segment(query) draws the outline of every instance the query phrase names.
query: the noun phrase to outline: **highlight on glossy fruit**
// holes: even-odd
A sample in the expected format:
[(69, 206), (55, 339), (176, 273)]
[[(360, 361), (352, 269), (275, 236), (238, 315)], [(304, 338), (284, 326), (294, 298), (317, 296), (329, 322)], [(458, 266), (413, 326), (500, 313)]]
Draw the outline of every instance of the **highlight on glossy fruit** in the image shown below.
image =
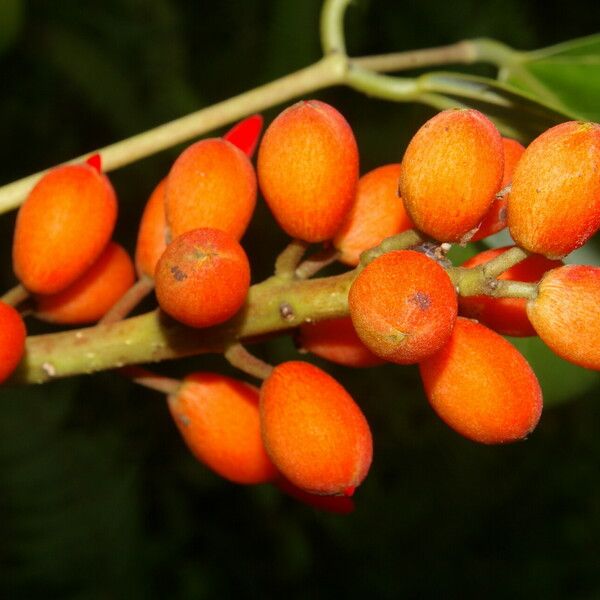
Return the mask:
[(445, 270), (434, 260), (416, 251), (402, 250), (387, 253), (375, 259), (363, 269), (352, 284), (349, 294), (349, 308), (353, 324), (359, 337), (368, 348), (379, 357), (400, 364), (410, 364), (415, 363), (434, 353), (446, 343), (452, 331), (457, 314), (457, 297), (455, 289)]
[(261, 436), (259, 412), (259, 393), (257, 389), (243, 382), (221, 375), (210, 373), (194, 373), (187, 376), (178, 391), (168, 397), (169, 410), (185, 442), (195, 457), (206, 466), (221, 476), (233, 482), (243, 484), (257, 484), (272, 481), (279, 475), (265, 451)]
[(353, 205), (333, 241), (334, 246), (340, 251), (340, 261), (351, 266), (358, 266), (360, 253), (379, 244), (386, 238), (411, 228), (412, 224), (405, 210), (404, 205), (398, 194), (398, 186), (401, 164), (389, 164), (377, 168), (363, 175), (359, 180)]
[[(475, 319), (499, 333), (511, 336), (522, 337), (538, 335), (528, 319), (526, 307), (527, 300), (523, 298), (496, 298), (485, 295), (459, 297), (459, 307), (461, 315)], [(539, 282), (546, 272), (562, 265), (562, 261), (552, 260), (540, 255), (533, 254), (498, 276), (497, 280), (508, 280), (526, 282)], [(485, 263), (509, 250), (511, 246), (499, 248), (490, 249), (480, 253), (465, 262), (462, 266), (466, 268), (473, 268)]]
[(135, 263), (138, 276), (146, 276), (153, 279), (157, 263), (167, 246), (168, 230), (165, 214), (165, 199), (166, 177), (154, 189), (145, 206), (140, 222), (135, 252)]
[(169, 244), (158, 263), (155, 274), (155, 287), (158, 303), (163, 310), (177, 320), (193, 327), (208, 327), (222, 323), (232, 317), (244, 304), (250, 284), (250, 268), (247, 256), (240, 244), (229, 234), (218, 229), (203, 228), (193, 230), (182, 235)]
[(423, 125), (411, 140), (404, 155), (400, 180), (400, 193), (408, 213), (417, 228), (426, 234), (442, 242), (457, 242), (468, 236), (477, 227), (490, 208), (495, 195), (500, 189), (504, 166), (504, 153), (501, 135), (491, 121), (476, 109), (451, 109), (439, 113)]
[(166, 218), (173, 239), (192, 229), (203, 228), (216, 228), (225, 231), (238, 240), (242, 237), (250, 221), (255, 207), (257, 190), (255, 171), (247, 155), (233, 144), (220, 138), (203, 139), (191, 145), (179, 155), (168, 174), (165, 199)]
[(109, 242), (102, 254), (88, 270), (68, 287), (55, 294), (35, 296), (36, 307), (35, 314), (37, 318), (49, 322), (60, 324), (81, 324), (97, 322), (108, 311), (135, 282), (135, 271), (133, 262), (123, 247), (115, 242)]
[(585, 243), (600, 228), (600, 124), (570, 121), (548, 129), (530, 144), (519, 161), (515, 171), (508, 203), (508, 224), (511, 235), (518, 245), (531, 252), (545, 255), (551, 258), (561, 258)]
[(267, 129), (259, 147), (257, 169), (261, 191), (277, 222), (289, 236), (309, 242), (318, 242), (331, 239), (342, 224), (353, 202), (358, 179), (358, 149), (352, 130), (342, 115), (332, 106), (316, 100), (298, 102), (280, 113)]
[(24, 286), (32, 293), (51, 294), (64, 289), (85, 272), (99, 256), (110, 239), (116, 221), (117, 203), (114, 191), (108, 179), (88, 164), (60, 166), (50, 171), (37, 183), (20, 209), (16, 221), (13, 244), (13, 267), (16, 275)]
[(250, 158), (252, 157), (258, 144), (263, 125), (263, 117), (259, 114), (255, 114), (244, 119), (235, 125), (228, 131), (224, 134), (223, 139), (233, 144), (239, 148)]
[(302, 361), (290, 361), (277, 366), (263, 383), (260, 394), (260, 406), (262, 435), (266, 450), (279, 471), (294, 485), (313, 494), (340, 495), (350, 496), (365, 478), (372, 460), (372, 438), (368, 424), (361, 410), (348, 393), (334, 378), (315, 366)]
[(297, 341), (301, 351), (305, 351), (335, 363), (354, 368), (369, 367), (384, 364), (386, 361), (372, 353), (360, 339), (349, 316), (303, 324), (299, 329)]
[(477, 322), (459, 317), (449, 341), (441, 350), (421, 363), (419, 367), (427, 397), (432, 407), (444, 422), (457, 432), (470, 440), (487, 444), (501, 444), (523, 439), (531, 433), (538, 423), (542, 409), (542, 393), (535, 374), (523, 356), (503, 337)]
[[(508, 193), (506, 193), (495, 197), (491, 207), (486, 214), (474, 235), (470, 239), (471, 242), (477, 241), (494, 234), (505, 228), (507, 224), (507, 211)], [(503, 178), (500, 187), (501, 191), (512, 182), (512, 177), (518, 161), (525, 150), (525, 147), (517, 141), (509, 138), (502, 138), (504, 150), (504, 167)]]
[(600, 370), (600, 267), (585, 265), (567, 265), (548, 272), (540, 282), (537, 297), (527, 304), (527, 313), (538, 335), (556, 354), (568, 361), (589, 369)]
[(0, 301), (0, 383), (4, 382), (12, 373), (19, 363), (24, 353), (26, 333), (26, 329), (20, 314), (16, 309), (4, 302)]

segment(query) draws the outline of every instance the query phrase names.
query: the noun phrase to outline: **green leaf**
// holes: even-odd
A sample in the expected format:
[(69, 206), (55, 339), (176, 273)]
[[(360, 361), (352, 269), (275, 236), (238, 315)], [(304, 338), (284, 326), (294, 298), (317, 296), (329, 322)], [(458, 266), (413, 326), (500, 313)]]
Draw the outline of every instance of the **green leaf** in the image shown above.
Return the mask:
[(569, 114), (556, 109), (550, 104), (544, 102), (532, 95), (506, 84), (488, 78), (450, 72), (432, 72), (418, 77), (418, 84), (420, 91), (419, 99), (439, 109), (453, 107), (474, 108), (482, 112), (492, 119), (503, 134), (525, 142), (529, 141), (548, 128), (573, 117)]
[(595, 34), (590, 36), (573, 40), (536, 51), (512, 54), (510, 60), (500, 68), (499, 77), (501, 81), (533, 95), (546, 104), (555, 106), (559, 110), (577, 119), (596, 121), (600, 121), (600, 34)]

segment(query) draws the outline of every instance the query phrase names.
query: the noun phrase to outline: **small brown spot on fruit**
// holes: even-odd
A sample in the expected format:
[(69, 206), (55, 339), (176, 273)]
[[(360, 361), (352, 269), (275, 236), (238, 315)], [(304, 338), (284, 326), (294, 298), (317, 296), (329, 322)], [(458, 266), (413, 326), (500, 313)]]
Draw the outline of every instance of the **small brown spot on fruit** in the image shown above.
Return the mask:
[(178, 281), (182, 281), (186, 279), (187, 278), (187, 274), (177, 267), (179, 266), (173, 265), (170, 270), (173, 275), (174, 279)]
[(418, 291), (410, 297), (410, 301), (417, 305), (420, 309), (425, 311), (429, 308), (431, 304), (431, 300), (430, 295), (422, 291)]

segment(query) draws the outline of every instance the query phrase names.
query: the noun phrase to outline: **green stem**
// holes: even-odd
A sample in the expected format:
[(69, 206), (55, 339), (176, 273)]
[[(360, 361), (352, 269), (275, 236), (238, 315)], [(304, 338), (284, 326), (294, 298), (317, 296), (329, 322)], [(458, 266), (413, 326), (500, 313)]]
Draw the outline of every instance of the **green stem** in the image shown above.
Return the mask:
[(302, 259), (305, 254), (309, 244), (301, 240), (295, 239), (279, 254), (275, 262), (275, 276), (284, 279), (291, 279), (295, 277), (295, 272)]
[(240, 343), (234, 343), (225, 350), (224, 356), (230, 364), (243, 372), (258, 379), (263, 380), (267, 378), (273, 370), (273, 366), (260, 359), (251, 353)]
[(419, 244), (427, 240), (416, 230), (411, 229), (394, 236), (387, 238), (377, 246), (360, 254), (360, 263), (359, 268), (363, 268), (378, 257), (388, 252), (396, 250), (403, 250)]
[(403, 78), (379, 74), (355, 65), (351, 64), (347, 72), (345, 83), (356, 90), (371, 96), (393, 101), (409, 101), (417, 99), (419, 92), (419, 88), (415, 79)]
[(515, 50), (505, 44), (489, 38), (478, 38), (468, 41), (471, 50), (473, 54), (473, 62), (481, 62), (490, 63), (500, 68), (510, 65), (519, 59), (523, 53)]
[(525, 298), (531, 300), (536, 299), (538, 292), (538, 284), (525, 282), (504, 280), (500, 280), (496, 282), (496, 287), (492, 294), (493, 297), (500, 298)]
[(337, 261), (340, 255), (339, 251), (335, 249), (336, 248), (332, 246), (322, 250), (310, 256), (306, 259), (296, 268), (295, 275), (297, 279), (308, 279), (327, 266)]
[[(104, 324), (89, 328), (28, 337), (25, 356), (9, 382), (13, 384), (41, 383), (51, 379), (204, 353), (221, 353), (243, 340), (251, 342), (294, 328), (305, 322), (312, 322), (348, 315), (348, 293), (352, 283), (364, 265), (384, 253), (417, 245), (425, 241), (417, 231), (409, 230), (385, 240), (377, 247), (363, 253), (359, 267), (342, 275), (308, 280), (285, 279), (275, 276), (251, 287), (245, 306), (235, 318), (219, 326), (205, 329), (193, 329), (176, 322), (159, 311), (149, 313), (110, 324)], [(490, 279), (494, 275), (523, 259), (524, 251), (507, 252), (486, 264), (472, 269), (452, 267), (446, 269), (462, 296), (486, 294), (498, 297), (534, 297), (537, 289), (536, 284)]]
[[(322, 44), (326, 55), (314, 64), (276, 80), (119, 142), (81, 155), (63, 164), (80, 163), (93, 154), (100, 154), (104, 171), (109, 172), (187, 141), (251, 114), (333, 85), (345, 85), (372, 96), (395, 101), (420, 101), (439, 109), (449, 108), (461, 104), (456, 100), (447, 98), (433, 89), (428, 91), (425, 81), (387, 76), (374, 71), (396, 71), (410, 68), (452, 63), (492, 62), (500, 66), (518, 58), (519, 53), (494, 40), (467, 40), (443, 47), (349, 59), (345, 54), (343, 19), (349, 0), (326, 0), (323, 7), (321, 23)], [(0, 187), (0, 214), (17, 208), (24, 200), (32, 188), (49, 169), (39, 172)], [(476, 90), (470, 94), (476, 98), (484, 93)], [(465, 91), (459, 87), (457, 94)]]
[(350, 59), (350, 64), (369, 70), (379, 72), (394, 72), (404, 70), (415, 69), (432, 65), (457, 64), (471, 64), (477, 60), (477, 49), (469, 39), (453, 44), (439, 47), (361, 57)]
[(99, 321), (100, 324), (108, 324), (119, 321), (127, 317), (133, 310), (154, 288), (154, 280), (146, 275), (142, 275), (109, 310)]
[(119, 370), (120, 374), (128, 378), (135, 383), (144, 387), (163, 393), (167, 395), (176, 394), (183, 383), (179, 380), (160, 375), (146, 369), (136, 366), (128, 366)]
[(335, 54), (346, 55), (345, 37), (343, 23), (345, 12), (351, 0), (325, 0), (322, 7), (320, 23), (321, 42), (324, 55)]
[(528, 257), (529, 253), (519, 247), (515, 246), (506, 251), (489, 261), (480, 266), (483, 276), (489, 279), (494, 279), (515, 265), (524, 260)]
[(16, 307), (22, 303), (30, 297), (30, 295), (26, 288), (23, 285), (19, 284), (7, 291), (4, 295), (0, 297), (0, 301), (1, 301), (14, 307)]
[[(497, 277), (515, 265), (527, 258), (528, 253), (520, 248), (515, 246), (504, 252), (488, 262), (473, 268), (455, 267), (449, 269), (449, 274), (458, 291), (461, 296), (468, 296), (483, 295), (498, 296), (501, 283), (509, 283), (497, 281)], [(505, 286), (501, 288), (507, 293), (512, 293), (508, 291), (510, 286)], [(529, 297), (529, 290), (525, 297)]]
[(352, 271), (342, 275), (306, 281), (283, 281), (274, 277), (251, 287), (245, 307), (230, 321), (220, 326), (204, 329), (192, 329), (174, 321), (159, 311), (149, 313), (107, 325), (99, 325), (89, 328), (28, 337), (25, 357), (10, 380), (13, 384), (40, 383), (56, 378), (117, 368), (127, 365), (151, 362), (210, 352), (221, 353), (231, 344), (241, 340), (254, 339), (293, 328), (308, 320), (316, 321), (347, 315), (347, 292), (357, 273)]

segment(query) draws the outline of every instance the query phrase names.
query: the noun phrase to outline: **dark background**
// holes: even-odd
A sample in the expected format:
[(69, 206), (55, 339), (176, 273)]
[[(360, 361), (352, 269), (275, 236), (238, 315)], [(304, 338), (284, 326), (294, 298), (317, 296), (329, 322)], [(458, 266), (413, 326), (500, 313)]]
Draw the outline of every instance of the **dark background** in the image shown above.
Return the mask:
[[(75, 378), (42, 386), (0, 392), (0, 596), (9, 598), (147, 598), (312, 597), (600, 598), (600, 412), (598, 375), (562, 365), (534, 341), (524, 344), (542, 380), (547, 406), (539, 427), (527, 442), (505, 447), (483, 447), (461, 439), (435, 417), (424, 399), (416, 369), (388, 366), (360, 372), (326, 366), (360, 402), (374, 430), (374, 463), (370, 474), (356, 494), (356, 512), (345, 516), (326, 513), (298, 503), (269, 486), (241, 487), (223, 481), (192, 460), (179, 438), (162, 397), (108, 373)], [(0, 184), (144, 130), (304, 66), (319, 58), (318, 0), (203, 2), (188, 0), (63, 0), (58, 2), (2, 0), (0, 7)], [(516, 0), (359, 1), (351, 9), (347, 24), (349, 52), (356, 55), (439, 45), (470, 37), (491, 36), (521, 49), (532, 49), (598, 31), (600, 18), (597, 2), (523, 2)], [(316, 94), (340, 109), (356, 130), (363, 170), (400, 159), (408, 139), (432, 112), (426, 107), (373, 101), (344, 88)], [(133, 250), (136, 224), (147, 196), (178, 153), (175, 148), (111, 174), (122, 204), (116, 239)], [(274, 255), (287, 243), (262, 204), (244, 242), (253, 263), (255, 281), (269, 274)], [(14, 213), (0, 216), (1, 291), (16, 284), (9, 266)], [(206, 368), (231, 373), (220, 357), (201, 357), (159, 366), (162, 372), (177, 375)], [(286, 337), (258, 350), (273, 363), (296, 356), (291, 341)], [(473, 73), (493, 73), (482, 66)], [(30, 321), (32, 332), (44, 329)], [(278, 111), (264, 113), (269, 121)]]

